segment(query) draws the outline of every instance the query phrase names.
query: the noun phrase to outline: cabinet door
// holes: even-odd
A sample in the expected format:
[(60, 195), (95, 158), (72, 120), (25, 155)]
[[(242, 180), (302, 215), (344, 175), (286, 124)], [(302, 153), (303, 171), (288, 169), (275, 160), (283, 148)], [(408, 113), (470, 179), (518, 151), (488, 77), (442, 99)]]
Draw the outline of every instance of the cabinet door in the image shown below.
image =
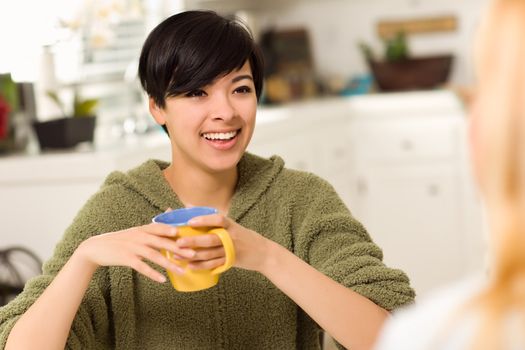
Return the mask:
[(324, 128), (316, 131), (316, 147), (317, 157), (314, 172), (329, 182), (335, 189), (347, 206), (351, 207), (352, 199), (351, 183), (355, 177), (352, 167), (353, 155), (351, 141), (348, 135), (348, 123), (344, 121), (336, 121), (333, 125), (329, 125)]
[(0, 212), (7, 214), (2, 216), (2, 233), (0, 243), (0, 248), (12, 246), (24, 246), (35, 252), (43, 261), (51, 257), (54, 248), (63, 235), (65, 230), (72, 222), (76, 214), (92, 194), (96, 192), (103, 179), (93, 180), (54, 182), (38, 182), (15, 184), (8, 185), (0, 183), (0, 192), (2, 196), (0, 202)]
[(354, 132), (355, 136), (359, 141), (355, 143), (359, 157), (369, 162), (397, 164), (420, 162), (432, 162), (436, 160), (449, 161), (459, 153), (458, 134), (459, 124), (457, 120), (443, 117), (435, 119), (422, 116), (419, 118), (398, 118), (375, 120), (361, 120), (355, 124)]
[(464, 252), (464, 233), (460, 215), (462, 211), (458, 188), (458, 177), (451, 165), (434, 165), (430, 167), (376, 167), (359, 176), (357, 181), (358, 205), (356, 215), (363, 223), (376, 243), (383, 249), (385, 263), (391, 267), (400, 268), (408, 274), (417, 292), (422, 293), (436, 286), (454, 280), (463, 274), (465, 265)]
[(300, 131), (293, 135), (288, 135), (279, 137), (279, 134), (272, 138), (254, 139), (249, 146), (248, 150), (253, 153), (264, 157), (268, 157), (275, 155), (282, 157), (285, 162), (285, 167), (298, 170), (313, 172), (319, 168), (318, 163), (318, 158), (319, 149), (316, 144), (311, 142), (312, 135), (307, 131)]

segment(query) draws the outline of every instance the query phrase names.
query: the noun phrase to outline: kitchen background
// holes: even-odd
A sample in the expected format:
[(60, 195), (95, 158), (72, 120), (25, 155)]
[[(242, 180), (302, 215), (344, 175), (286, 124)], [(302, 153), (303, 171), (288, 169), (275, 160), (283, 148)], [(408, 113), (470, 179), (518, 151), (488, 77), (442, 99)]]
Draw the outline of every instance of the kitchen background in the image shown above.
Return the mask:
[[(129, 169), (148, 158), (169, 159), (169, 141), (149, 116), (136, 74), (137, 60), (144, 37), (162, 19), (183, 9), (206, 8), (241, 17), (252, 29), (256, 39), (262, 44), (269, 65), (266, 88), (258, 114), (257, 128), (250, 150), (261, 155), (281, 154), (290, 167), (315, 172), (329, 180), (358, 219), (362, 221), (384, 251), (386, 263), (407, 271), (420, 295), (484, 266), (484, 225), (481, 205), (473, 184), (468, 161), (466, 104), (474, 81), (471, 56), (473, 35), (486, 0), (187, 0), (135, 0), (57, 1), (20, 0), (0, 6), (0, 249), (4, 249), (0, 263), (0, 293), (9, 298), (32, 272), (31, 257), (10, 247), (26, 247), (43, 260), (49, 258), (57, 241), (80, 207), (95, 192), (109, 171)], [(78, 120), (82, 131), (95, 126), (93, 135), (66, 135), (63, 139), (50, 120), (71, 131)]]

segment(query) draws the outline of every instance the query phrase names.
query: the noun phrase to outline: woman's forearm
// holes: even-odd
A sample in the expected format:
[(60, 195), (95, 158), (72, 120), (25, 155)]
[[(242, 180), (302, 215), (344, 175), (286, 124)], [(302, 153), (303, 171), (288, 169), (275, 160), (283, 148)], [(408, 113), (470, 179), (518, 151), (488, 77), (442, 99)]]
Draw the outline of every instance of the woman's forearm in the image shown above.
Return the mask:
[(366, 298), (329, 278), (278, 244), (271, 241), (267, 261), (261, 271), (266, 277), (288, 296), (337, 341), (346, 347), (355, 350), (370, 349), (373, 345), (377, 335), (389, 313)]
[(9, 334), (5, 350), (34, 349), (64, 349), (70, 331), (71, 325), (90, 281), (96, 269), (96, 265), (87, 263), (77, 251), (71, 257), (54, 279), (32, 306), (18, 320)]

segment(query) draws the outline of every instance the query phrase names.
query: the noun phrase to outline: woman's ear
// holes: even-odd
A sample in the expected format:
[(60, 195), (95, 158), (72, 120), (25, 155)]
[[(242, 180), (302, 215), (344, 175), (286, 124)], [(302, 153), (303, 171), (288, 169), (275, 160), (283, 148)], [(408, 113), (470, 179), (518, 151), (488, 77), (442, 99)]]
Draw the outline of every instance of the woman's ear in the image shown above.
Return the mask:
[(149, 97), (149, 110), (151, 114), (155, 120), (159, 125), (165, 125), (166, 123), (165, 113), (163, 109), (156, 104), (153, 98)]

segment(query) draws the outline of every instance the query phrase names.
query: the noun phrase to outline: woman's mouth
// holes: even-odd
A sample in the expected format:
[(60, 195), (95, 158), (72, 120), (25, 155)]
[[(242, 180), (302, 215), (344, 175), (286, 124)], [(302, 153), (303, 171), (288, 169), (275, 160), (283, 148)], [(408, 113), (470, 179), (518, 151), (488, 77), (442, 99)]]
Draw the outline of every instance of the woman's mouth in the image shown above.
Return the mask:
[(237, 135), (240, 130), (241, 129), (237, 130), (236, 130), (228, 132), (217, 132), (203, 133), (202, 136), (206, 139), (212, 141), (227, 141), (232, 139)]
[(216, 149), (222, 150), (226, 150), (231, 148), (235, 145), (238, 138), (237, 137), (242, 129), (235, 130), (226, 132), (212, 132), (202, 133), (201, 135), (206, 141), (210, 145)]

